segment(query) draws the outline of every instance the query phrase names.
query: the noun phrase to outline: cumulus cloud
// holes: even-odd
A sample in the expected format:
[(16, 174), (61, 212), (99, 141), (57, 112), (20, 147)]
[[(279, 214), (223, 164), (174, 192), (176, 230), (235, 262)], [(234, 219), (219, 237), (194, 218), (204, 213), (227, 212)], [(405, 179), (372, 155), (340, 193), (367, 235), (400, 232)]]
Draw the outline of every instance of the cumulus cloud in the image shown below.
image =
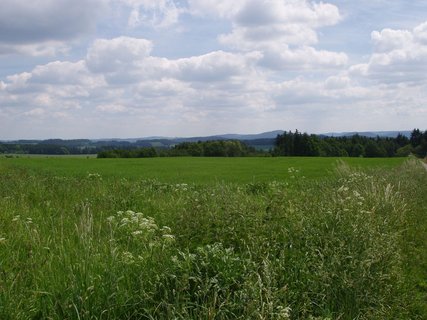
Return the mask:
[(345, 66), (349, 60), (345, 53), (338, 53), (325, 50), (317, 50), (309, 46), (305, 46), (291, 50), (288, 46), (284, 46), (280, 49), (273, 48), (265, 50), (263, 59), (261, 60), (261, 64), (275, 70), (303, 70), (323, 68), (339, 68)]
[(58, 85), (81, 85), (87, 87), (92, 87), (103, 84), (103, 78), (90, 73), (86, 65), (85, 61), (81, 60), (76, 62), (58, 61), (51, 62), (45, 65), (37, 66), (32, 72), (31, 81), (34, 83)]
[(427, 45), (427, 21), (414, 28), (414, 32), (413, 33), (415, 38), (417, 42)]
[(416, 27), (412, 30), (400, 30), (386, 29), (372, 32), (371, 37), (374, 47), (374, 51), (370, 57), (368, 63), (360, 64), (354, 66), (350, 68), (350, 72), (355, 76), (359, 76), (378, 81), (382, 83), (425, 83), (426, 79), (425, 75), (427, 71), (427, 42), (425, 42), (425, 36), (427, 28), (427, 22)]
[(149, 56), (152, 49), (152, 43), (145, 39), (139, 39), (122, 36), (114, 39), (97, 39), (89, 49), (86, 58), (87, 64), (90, 70), (94, 72), (110, 72), (122, 69), (127, 69), (135, 63)]
[(236, 15), (246, 2), (248, 0), (236, 0), (232, 1), (226, 0), (188, 0), (189, 10), (193, 15), (206, 16), (217, 16), (223, 18), (230, 18)]
[(124, 4), (131, 9), (128, 19), (128, 25), (133, 28), (141, 25), (150, 26), (156, 28), (164, 28), (169, 27), (177, 23), (180, 15), (185, 10), (180, 7), (172, 0), (119, 0)]
[[(203, 17), (225, 23), (217, 39), (222, 46), (212, 47), (200, 54), (192, 56), (169, 55), (161, 56), (155, 46), (162, 40), (142, 38), (142, 29), (147, 30), (149, 35), (159, 32), (150, 28), (128, 29), (130, 35), (92, 40), (84, 53), (58, 61), (44, 62), (23, 72), (4, 77), (0, 83), (0, 111), (3, 119), (38, 119), (41, 124), (54, 123), (82, 124), (88, 128), (99, 127), (99, 135), (110, 136), (111, 127), (122, 135), (135, 136), (143, 129), (150, 134), (164, 134), (167, 129), (173, 134), (204, 132), (205, 128), (218, 131), (232, 129), (238, 131), (262, 130), (262, 123), (278, 128), (291, 122), (298, 128), (310, 117), (312, 131), (320, 128), (316, 120), (327, 116), (335, 119), (363, 119), (370, 111), (372, 124), (385, 115), (395, 119), (405, 113), (409, 120), (426, 112), (421, 106), (426, 100), (427, 85), (425, 76), (427, 63), (427, 22), (408, 30), (385, 29), (371, 33), (373, 53), (365, 62), (349, 67), (346, 53), (321, 49), (321, 28), (338, 24), (342, 18), (337, 7), (326, 3), (297, 0), (238, 0), (234, 1), (188, 0), (187, 17), (192, 23)], [(125, 6), (126, 15), (131, 14), (129, 25), (135, 28), (146, 24), (157, 28), (171, 26), (179, 21), (178, 16), (184, 11), (177, 1), (113, 0)], [(39, 38), (37, 43), (27, 43), (23, 36), (21, 42), (8, 42), (0, 37), (0, 52), (20, 52), (26, 54), (53, 55), (66, 48), (62, 40), (80, 33), (77, 29), (67, 35), (61, 32), (45, 38)], [(129, 131), (123, 131), (116, 118), (125, 123)], [(167, 19), (167, 10), (175, 13)], [(80, 132), (87, 136), (91, 129)]]
[(241, 54), (222, 51), (214, 51), (203, 55), (177, 59), (171, 59), (163, 58), (151, 55), (152, 44), (149, 40), (126, 37), (118, 37), (120, 38), (96, 40), (93, 45), (89, 48), (86, 58), (86, 65), (91, 72), (96, 73), (103, 74), (108, 82), (113, 83), (135, 83), (147, 80), (151, 81), (171, 78), (187, 82), (209, 82), (222, 81), (233, 77), (252, 72), (254, 65), (262, 56), (260, 53), (254, 52)]
[(190, 12), (197, 14), (216, 14), (219, 18), (229, 19), (232, 24), (231, 32), (220, 35), (218, 39), (220, 43), (237, 51), (259, 51), (264, 54), (263, 65), (273, 69), (281, 70), (289, 68), (305, 68), (309, 67), (320, 68), (331, 68), (340, 67), (346, 64), (348, 59), (345, 53), (337, 53), (324, 50), (319, 51), (313, 47), (319, 42), (317, 30), (321, 27), (335, 25), (342, 19), (337, 7), (327, 3), (313, 3), (303, 0), (260, 0), (220, 1), (201, 0), (203, 1), (189, 1)]
[(207, 82), (224, 80), (228, 78), (250, 72), (252, 64), (258, 60), (261, 56), (257, 53), (247, 54), (237, 54), (221, 51), (218, 51), (203, 55), (176, 60), (177, 71), (176, 76), (184, 81), (197, 82)]
[(67, 47), (64, 42), (75, 38), (92, 30), (94, 30), (97, 16), (105, 7), (106, 0), (43, 0), (37, 1), (15, 0), (2, 0), (0, 14), (0, 54), (22, 54), (38, 56), (41, 55), (52, 55), (63, 52)]
[(36, 44), (18, 44), (0, 43), (0, 55), (24, 55), (36, 57), (47, 56), (55, 56), (59, 54), (66, 54), (70, 51), (70, 47), (64, 43), (56, 41), (47, 41), (47, 42)]
[[(201, 117), (209, 117), (223, 109), (233, 113), (240, 108), (257, 110), (275, 107), (274, 103), (265, 90), (266, 86), (263, 74), (257, 68), (256, 63), (263, 56), (256, 52), (239, 54), (222, 51), (216, 51), (203, 55), (177, 59), (162, 58), (152, 55), (152, 43), (145, 39), (119, 37), (111, 39), (97, 39), (89, 48), (85, 59), (74, 62), (64, 61), (57, 61), (37, 66), (30, 72), (21, 73), (7, 77), (5, 82), (1, 85), (9, 100), (4, 100), (4, 107), (15, 108), (16, 112), (23, 109), (26, 115), (42, 115), (45, 120), (55, 113), (70, 110), (90, 110), (106, 116), (131, 114), (145, 117), (150, 114), (174, 115), (175, 119), (191, 119), (195, 121)], [(43, 109), (44, 113), (32, 111), (35, 109)], [(18, 97), (13, 101), (13, 96)]]
[(103, 105), (98, 105), (96, 108), (96, 110), (103, 112), (109, 113), (113, 114), (126, 112), (128, 109), (128, 108), (122, 105), (118, 104), (101, 104)]

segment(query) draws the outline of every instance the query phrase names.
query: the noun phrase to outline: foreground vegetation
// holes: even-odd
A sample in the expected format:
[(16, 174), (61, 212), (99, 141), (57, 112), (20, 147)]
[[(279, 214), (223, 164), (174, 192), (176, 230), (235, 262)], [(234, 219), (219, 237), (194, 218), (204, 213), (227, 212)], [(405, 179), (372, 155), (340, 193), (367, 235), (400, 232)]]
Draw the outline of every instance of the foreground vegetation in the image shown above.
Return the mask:
[[(302, 179), (304, 167), (286, 166), (287, 176), (278, 180), (269, 179), (240, 182), (193, 183), (197, 178), (171, 182), (138, 178), (128, 179), (95, 173), (65, 175), (58, 171), (40, 171), (24, 164), (13, 166), (5, 159), (0, 164), (0, 319), (331, 319), (426, 319), (426, 214), (427, 175), (420, 163), (414, 160), (386, 170), (354, 169), (343, 163), (326, 178)], [(91, 163), (105, 160), (87, 159)]]

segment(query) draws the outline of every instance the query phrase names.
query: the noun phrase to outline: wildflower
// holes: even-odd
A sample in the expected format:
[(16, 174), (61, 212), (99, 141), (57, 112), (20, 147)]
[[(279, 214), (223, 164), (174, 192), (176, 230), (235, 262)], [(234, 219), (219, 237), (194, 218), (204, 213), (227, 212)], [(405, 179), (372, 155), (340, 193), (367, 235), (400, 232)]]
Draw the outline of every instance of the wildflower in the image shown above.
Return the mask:
[(133, 232), (132, 231), (132, 235), (137, 236), (143, 233), (142, 232), (141, 230), (137, 230)]
[(123, 251), (122, 258), (124, 263), (126, 264), (130, 264), (134, 263), (134, 258), (133, 254), (127, 251), (125, 251), (124, 253)]
[(157, 229), (158, 229), (158, 227), (155, 223), (153, 218), (149, 217), (147, 218), (143, 218), (139, 224), (140, 227), (149, 231), (153, 231)]
[(18, 221), (19, 219), (20, 221), (20, 215), (16, 215), (12, 220), (14, 222)]
[(344, 186), (341, 186), (338, 190), (338, 192), (345, 192), (349, 190), (348, 187), (347, 187), (343, 185)]
[(167, 233), (171, 233), (171, 228), (167, 226), (163, 226), (161, 229), (161, 232), (167, 234)]
[(291, 317), (291, 308), (289, 307), (278, 306), (277, 309), (277, 313), (278, 319), (283, 319), (283, 320), (292, 318)]
[(175, 241), (175, 237), (173, 235), (169, 234), (165, 234), (161, 236), (163, 237), (162, 238), (166, 241), (164, 242), (170, 243)]
[(111, 223), (112, 222), (116, 219), (115, 218), (114, 216), (109, 216), (107, 219), (107, 221)]
[(87, 177), (89, 179), (100, 179), (101, 181), (102, 177), (99, 173), (89, 173)]

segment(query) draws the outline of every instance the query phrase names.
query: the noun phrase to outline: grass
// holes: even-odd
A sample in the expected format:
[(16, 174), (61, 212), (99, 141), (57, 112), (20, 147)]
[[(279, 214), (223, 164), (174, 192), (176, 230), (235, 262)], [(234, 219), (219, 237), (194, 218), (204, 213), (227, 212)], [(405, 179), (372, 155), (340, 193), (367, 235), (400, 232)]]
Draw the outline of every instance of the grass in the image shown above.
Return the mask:
[[(426, 218), (427, 173), (417, 162), (395, 163), (373, 160), (355, 159), (352, 167), (331, 159), (265, 159), (157, 159), (108, 161), (92, 159), (39, 159), (5, 159), (0, 162), (0, 319), (353, 319), (426, 319)], [(159, 171), (163, 164), (163, 171), (158, 180), (153, 180), (151, 170)], [(197, 168), (178, 175), (175, 171), (186, 166)], [(206, 176), (209, 172), (217, 178), (212, 181)], [(242, 171), (235, 171), (239, 163)]]
[[(84, 177), (91, 173), (98, 173), (104, 178), (149, 179), (155, 179), (162, 182), (175, 183), (213, 183), (224, 182), (239, 183), (279, 181), (285, 181), (294, 176), (316, 179), (331, 175), (338, 161), (344, 161), (353, 167), (366, 168), (393, 168), (404, 162), (404, 158), (365, 159), (361, 158), (306, 158), (302, 157), (272, 158), (197, 158), (188, 157), (166, 158), (132, 159), (58, 158), (23, 158), (10, 159), (0, 158), (0, 166), (24, 168), (34, 172), (45, 172), (50, 174), (68, 177)], [(296, 168), (298, 172), (291, 170)]]

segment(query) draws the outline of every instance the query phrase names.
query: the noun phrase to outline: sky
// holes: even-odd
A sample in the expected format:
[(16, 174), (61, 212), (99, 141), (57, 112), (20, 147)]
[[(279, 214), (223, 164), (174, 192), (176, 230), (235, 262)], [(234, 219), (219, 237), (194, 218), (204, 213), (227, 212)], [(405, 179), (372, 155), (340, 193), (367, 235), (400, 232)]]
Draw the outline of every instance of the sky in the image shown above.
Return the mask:
[(62, 138), (132, 138), (154, 136), (201, 136), (230, 133), (257, 133), (274, 130), (297, 130), (309, 133), (427, 129), (427, 0), (327, 0), (323, 1), (283, 0), (0, 0), (0, 140)]

